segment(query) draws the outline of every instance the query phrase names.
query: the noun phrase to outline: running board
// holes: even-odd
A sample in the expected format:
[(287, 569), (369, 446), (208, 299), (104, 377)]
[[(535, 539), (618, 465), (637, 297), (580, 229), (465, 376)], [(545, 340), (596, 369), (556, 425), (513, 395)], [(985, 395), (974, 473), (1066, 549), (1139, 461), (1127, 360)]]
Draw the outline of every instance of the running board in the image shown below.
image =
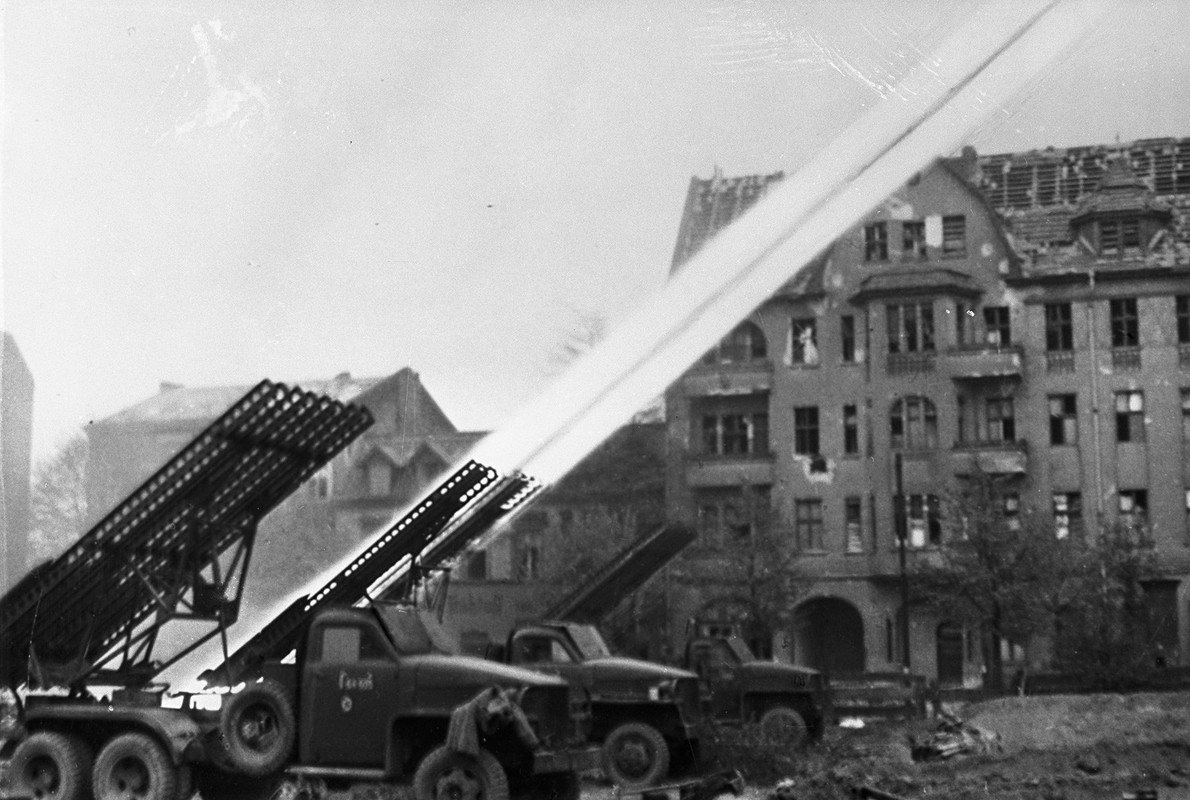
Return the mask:
[(363, 780), (370, 781), (383, 781), (389, 776), (385, 769), (368, 768), (336, 767), (311, 766), (300, 765), (287, 768), (284, 772), (289, 775)]

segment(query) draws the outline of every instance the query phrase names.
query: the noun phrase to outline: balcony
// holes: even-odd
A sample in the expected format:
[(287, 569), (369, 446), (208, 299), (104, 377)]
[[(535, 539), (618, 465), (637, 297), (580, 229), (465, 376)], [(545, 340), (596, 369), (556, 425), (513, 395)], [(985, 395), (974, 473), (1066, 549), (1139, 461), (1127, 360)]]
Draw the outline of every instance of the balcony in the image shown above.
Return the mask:
[(1111, 350), (1112, 368), (1117, 371), (1137, 371), (1141, 369), (1142, 363), (1141, 348), (1137, 347), (1118, 347)]
[(925, 374), (935, 372), (935, 354), (931, 352), (911, 352), (909, 353), (891, 353), (887, 355), (886, 368), (887, 375), (898, 376)]
[(773, 481), (773, 456), (692, 456), (686, 466), (686, 484), (693, 488), (751, 485), (752, 486), (771, 485)]
[(1048, 373), (1074, 373), (1076, 368), (1075, 361), (1075, 352), (1072, 350), (1064, 351), (1050, 351), (1046, 353), (1046, 368)]
[(733, 364), (697, 365), (682, 378), (683, 391), (686, 396), (739, 395), (751, 394), (769, 391), (771, 387), (773, 367), (772, 362), (767, 360)]
[(1018, 346), (1000, 347), (965, 347), (948, 350), (943, 358), (943, 369), (953, 380), (970, 380), (991, 379), (1011, 377), (1020, 378), (1022, 374), (1023, 352)]
[(1000, 475), (1025, 475), (1028, 468), (1027, 442), (1023, 441), (1013, 442), (966, 442), (956, 443), (952, 451), (952, 468), (955, 475), (969, 475), (977, 472)]

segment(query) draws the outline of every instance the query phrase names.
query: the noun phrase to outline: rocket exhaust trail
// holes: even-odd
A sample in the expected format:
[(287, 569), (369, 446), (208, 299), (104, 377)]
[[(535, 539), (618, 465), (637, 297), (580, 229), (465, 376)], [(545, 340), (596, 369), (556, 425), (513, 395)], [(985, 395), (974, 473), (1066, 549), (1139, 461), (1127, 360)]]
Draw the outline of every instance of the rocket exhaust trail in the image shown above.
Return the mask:
[[(710, 241), (606, 339), (576, 362), (554, 385), (484, 440), (468, 456), (506, 475), (521, 471), (548, 484), (558, 479), (649, 400), (658, 395), (692, 363), (851, 226), (859, 217), (934, 159), (953, 153), (982, 121), (997, 111), (1118, 4), (1118, 0), (1052, 0), (980, 6), (956, 33), (807, 164), (771, 190), (754, 208)], [(245, 642), (253, 631), (236, 629), (232, 639)], [(354, 558), (354, 554), (328, 569), (331, 576)], [(316, 581), (302, 591), (315, 591), (322, 581)], [(203, 667), (218, 657), (208, 652)], [(276, 606), (282, 610), (296, 594)]]

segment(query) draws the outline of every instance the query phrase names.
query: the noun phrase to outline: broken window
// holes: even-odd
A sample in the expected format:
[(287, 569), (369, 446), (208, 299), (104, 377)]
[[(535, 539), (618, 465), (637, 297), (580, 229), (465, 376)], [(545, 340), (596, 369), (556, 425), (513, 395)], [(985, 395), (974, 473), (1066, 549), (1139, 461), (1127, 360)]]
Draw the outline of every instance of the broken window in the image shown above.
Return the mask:
[(1046, 348), (1049, 352), (1068, 351), (1073, 350), (1073, 337), (1072, 308), (1069, 302), (1045, 304)]
[(1144, 397), (1142, 391), (1124, 391), (1115, 393), (1116, 421), (1117, 442), (1145, 442), (1144, 405)]
[(1012, 344), (1010, 316), (1009, 308), (1005, 306), (990, 306), (983, 309), (985, 325), (986, 344), (997, 347), (1006, 347)]
[(1148, 491), (1143, 489), (1132, 489), (1130, 490), (1119, 490), (1118, 495), (1118, 505), (1119, 517), (1121, 524), (1129, 528), (1136, 528), (1144, 525), (1147, 521), (1148, 509)]
[(943, 255), (955, 257), (966, 255), (967, 250), (966, 235), (966, 221), (964, 215), (944, 216), (942, 221), (943, 235)]
[(886, 314), (888, 341), (888, 350), (889, 354), (923, 352), (933, 352), (935, 348), (933, 306), (931, 302), (923, 303), (886, 305)]
[(927, 256), (925, 228), (925, 221), (906, 221), (902, 223), (902, 258), (906, 260), (924, 260)]
[(942, 535), (940, 505), (936, 495), (910, 494), (893, 499), (904, 521), (903, 527), (906, 539), (906, 546), (916, 548), (941, 545)]
[(845, 363), (852, 363), (856, 362), (856, 344), (855, 319), (853, 315), (842, 315), (840, 319), (841, 351), (841, 360)]
[(843, 450), (845, 455), (855, 455), (859, 454), (858, 431), (858, 413), (857, 406), (852, 404), (843, 405)]
[(796, 499), (795, 504), (795, 534), (799, 548), (803, 550), (824, 550), (823, 529), (823, 511), (821, 499)]
[(819, 361), (816, 332), (816, 320), (812, 318), (792, 319), (791, 328), (791, 364), (817, 365)]
[(887, 222), (877, 222), (864, 227), (865, 262), (888, 260), (888, 245)]
[(1059, 395), (1050, 395), (1048, 399), (1050, 422), (1050, 437), (1051, 445), (1076, 445), (1078, 438), (1077, 416), (1076, 412), (1077, 402), (1075, 394), (1061, 394)]
[(937, 448), (937, 415), (935, 405), (926, 397), (910, 396), (894, 401), (890, 408), (890, 446), (894, 449), (917, 450), (928, 450)]
[(794, 450), (795, 454), (812, 456), (820, 453), (819, 428), (819, 410), (817, 406), (794, 407)]
[(847, 552), (852, 553), (863, 552), (862, 524), (862, 502), (859, 496), (845, 497), (844, 508)]
[(1111, 330), (1111, 342), (1113, 348), (1128, 347), (1135, 347), (1139, 345), (1139, 326), (1137, 298), (1122, 298), (1109, 301), (1109, 314)]
[(1015, 441), (1015, 427), (1014, 402), (1012, 398), (988, 398), (986, 403), (987, 440), (992, 443), (1009, 443)]
[(1076, 536), (1082, 535), (1082, 517), (1081, 496), (1080, 492), (1057, 492), (1052, 494), (1054, 521), (1054, 530), (1056, 538), (1063, 539), (1070, 537), (1072, 533)]

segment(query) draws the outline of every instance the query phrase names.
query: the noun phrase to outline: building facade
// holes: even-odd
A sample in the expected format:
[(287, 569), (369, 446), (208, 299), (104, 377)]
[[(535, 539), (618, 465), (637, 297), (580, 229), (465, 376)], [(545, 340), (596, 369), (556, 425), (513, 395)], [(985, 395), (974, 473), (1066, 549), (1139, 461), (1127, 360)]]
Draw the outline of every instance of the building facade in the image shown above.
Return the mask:
[[(795, 589), (771, 643), (774, 655), (834, 671), (899, 669), (902, 662), (895, 501), (902, 496), (910, 560), (925, 556), (949, 535), (942, 496), (963, 476), (982, 471), (1005, 485), (1004, 515), (1042, 514), (1052, 518), (1055, 535), (1078, 535), (1142, 516), (1154, 537), (1161, 577), (1145, 587), (1157, 638), (1176, 663), (1190, 664), (1190, 250), (1186, 224), (1190, 203), (1190, 140), (1153, 140), (1120, 145), (978, 157), (973, 150), (930, 166), (882, 201), (688, 371), (667, 393), (668, 440), (667, 495), (672, 513), (699, 528), (700, 544), (685, 558), (694, 562), (755, 524), (746, 511), (748, 496), (765, 496), (774, 512), (768, 527), (794, 551)], [(705, 240), (753, 204), (781, 175), (730, 177), (691, 182), (674, 257), (675, 271)], [(978, 683), (983, 663), (976, 633), (951, 620), (912, 610), (909, 634), (912, 669), (947, 684)], [(675, 599), (679, 614), (704, 626), (732, 625), (732, 587), (703, 585)]]
[(28, 567), (31, 518), (30, 497), (33, 397), (34, 383), (32, 374), (11, 334), (0, 331), (0, 476), (3, 482), (0, 488), (0, 594), (5, 591), (22, 577)]

